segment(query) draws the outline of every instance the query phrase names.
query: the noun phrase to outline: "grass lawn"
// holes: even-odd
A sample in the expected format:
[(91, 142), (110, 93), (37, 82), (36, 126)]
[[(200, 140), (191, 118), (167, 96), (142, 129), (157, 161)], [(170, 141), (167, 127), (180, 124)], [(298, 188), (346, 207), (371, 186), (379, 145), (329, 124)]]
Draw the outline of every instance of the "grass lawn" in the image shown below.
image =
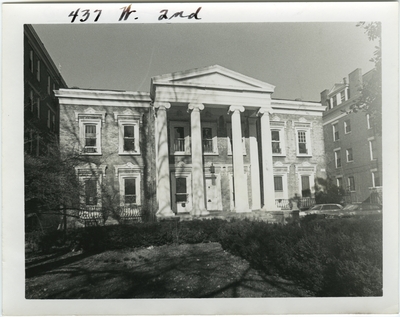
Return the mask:
[(171, 245), (167, 246), (109, 251), (97, 254), (88, 254), (77, 252), (62, 253), (44, 256), (26, 257), (26, 299), (89, 299), (120, 298), (222, 298), (245, 297), (299, 297), (312, 296), (314, 295), (281, 277), (266, 275), (249, 267), (248, 262), (223, 250), (218, 243)]

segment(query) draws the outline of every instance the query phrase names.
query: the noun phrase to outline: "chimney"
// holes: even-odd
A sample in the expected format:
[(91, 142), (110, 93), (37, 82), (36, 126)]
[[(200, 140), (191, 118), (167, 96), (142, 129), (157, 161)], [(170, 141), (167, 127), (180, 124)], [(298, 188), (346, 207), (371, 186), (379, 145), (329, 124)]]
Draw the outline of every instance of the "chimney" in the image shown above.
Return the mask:
[(326, 107), (326, 110), (329, 110), (329, 103), (328, 96), (329, 90), (327, 89), (325, 90), (320, 93), (321, 99), (321, 105)]
[(360, 68), (358, 68), (349, 74), (349, 91), (351, 98), (360, 94), (362, 87), (363, 82), (362, 81), (362, 72)]
[(343, 82), (346, 86), (347, 82), (347, 77), (344, 77), (343, 80)]

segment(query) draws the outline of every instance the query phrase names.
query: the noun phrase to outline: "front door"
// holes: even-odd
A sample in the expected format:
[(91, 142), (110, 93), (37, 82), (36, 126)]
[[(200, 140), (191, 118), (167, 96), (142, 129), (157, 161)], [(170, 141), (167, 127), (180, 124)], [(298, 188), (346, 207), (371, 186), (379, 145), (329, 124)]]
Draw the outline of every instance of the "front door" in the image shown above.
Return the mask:
[(218, 195), (216, 182), (216, 178), (217, 177), (213, 176), (205, 179), (206, 183), (206, 206), (207, 210), (217, 210), (218, 208)]
[(177, 205), (177, 211), (178, 213), (183, 212), (185, 212), (186, 208), (186, 204), (188, 203), (187, 184), (187, 178), (185, 177), (177, 177), (176, 180), (176, 186), (175, 201)]
[(206, 174), (205, 177), (205, 189), (206, 209), (209, 210), (222, 210), (221, 189), (220, 177), (219, 174)]
[(171, 177), (172, 177), (171, 185), (172, 189), (172, 208), (175, 213), (186, 213), (192, 210), (191, 184), (191, 177), (190, 173), (172, 173)]

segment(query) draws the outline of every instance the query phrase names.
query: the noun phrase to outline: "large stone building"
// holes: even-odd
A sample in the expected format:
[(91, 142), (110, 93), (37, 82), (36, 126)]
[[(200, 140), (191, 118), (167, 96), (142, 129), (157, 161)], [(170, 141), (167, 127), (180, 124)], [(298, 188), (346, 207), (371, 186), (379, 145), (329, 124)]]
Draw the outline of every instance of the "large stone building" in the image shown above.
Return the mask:
[(215, 211), (243, 213), (257, 210), (274, 211), (288, 208), (288, 199), (297, 196), (312, 198), (314, 194), (314, 185), (318, 177), (325, 178), (325, 158), (322, 119), (322, 114), (325, 109), (320, 103), (272, 99), (274, 86), (216, 65), (207, 67), (153, 77), (149, 93), (89, 90), (79, 89), (59, 89), (56, 93), (61, 106), (60, 147), (71, 152), (77, 150), (89, 161), (76, 168), (78, 176), (85, 184), (85, 191), (80, 203), (88, 208), (101, 208), (104, 202), (101, 189), (104, 184), (106, 191), (115, 193), (115, 199), (120, 206), (135, 206), (159, 218), (188, 214), (195, 216), (207, 215)]
[(31, 25), (24, 25), (24, 125), (25, 151), (30, 154), (35, 155), (40, 155), (46, 153), (48, 146), (53, 142), (58, 142), (59, 128), (59, 108), (58, 101), (54, 94), (54, 90), (67, 87), (65, 82), (40, 39)]
[(340, 187), (344, 188), (347, 194), (346, 201), (351, 202), (362, 202), (372, 197), (375, 202), (381, 202), (382, 182), (382, 137), (377, 126), (368, 113), (363, 111), (349, 112), (351, 106), (359, 99), (364, 83), (371, 79), (372, 71), (363, 75), (361, 69), (356, 69), (343, 79), (343, 83), (337, 83), (329, 90), (324, 90), (321, 94), (321, 104), (327, 107), (323, 117), (325, 148), (326, 156), (327, 174)]

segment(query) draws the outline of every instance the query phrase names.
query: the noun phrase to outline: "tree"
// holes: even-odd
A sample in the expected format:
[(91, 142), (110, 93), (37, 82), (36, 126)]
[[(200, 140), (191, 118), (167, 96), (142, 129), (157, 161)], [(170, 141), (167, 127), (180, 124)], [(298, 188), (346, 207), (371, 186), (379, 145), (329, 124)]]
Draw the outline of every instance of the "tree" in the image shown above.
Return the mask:
[(376, 133), (380, 135), (382, 130), (382, 67), (381, 44), (381, 22), (372, 22), (368, 23), (364, 22), (359, 22), (356, 27), (362, 27), (367, 35), (369, 40), (372, 41), (378, 40), (378, 44), (375, 48), (374, 54), (370, 61), (374, 63), (375, 67), (371, 72), (367, 73), (361, 91), (360, 97), (356, 99), (354, 103), (350, 107), (348, 113), (362, 111), (370, 116), (370, 121), (374, 128)]
[(332, 179), (329, 178), (325, 179), (321, 178), (317, 178), (315, 189), (316, 192), (315, 197), (317, 204), (334, 203), (340, 204), (344, 202), (345, 191), (343, 188), (339, 187), (333, 183)]
[(48, 146), (46, 154), (38, 156), (25, 151), (24, 160), (25, 184), (25, 215), (27, 219), (27, 225), (32, 224), (36, 221), (29, 221), (29, 219), (37, 219), (42, 220), (45, 215), (54, 217), (47, 217), (47, 220), (53, 219), (53, 222), (60, 221), (64, 212), (64, 206), (72, 210), (79, 208), (79, 194), (82, 189), (75, 173), (75, 168), (81, 160), (79, 156), (72, 154), (62, 156), (55, 142)]

